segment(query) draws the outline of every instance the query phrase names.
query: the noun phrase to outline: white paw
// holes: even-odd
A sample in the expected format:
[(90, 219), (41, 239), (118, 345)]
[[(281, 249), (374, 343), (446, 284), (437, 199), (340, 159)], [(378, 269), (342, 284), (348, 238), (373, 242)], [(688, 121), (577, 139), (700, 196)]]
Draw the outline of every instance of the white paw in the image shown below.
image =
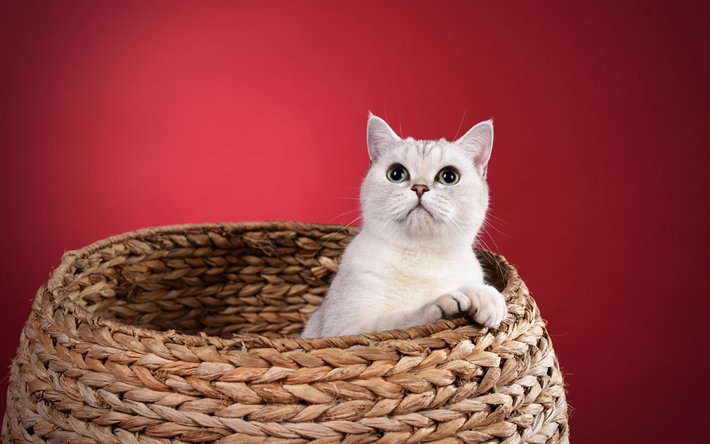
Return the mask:
[(451, 319), (460, 316), (466, 316), (471, 307), (471, 300), (463, 293), (457, 291), (443, 295), (437, 298), (432, 304), (440, 310), (441, 314), (436, 318), (442, 318)]
[(458, 316), (462, 316), (466, 315), (476, 322), (485, 327), (492, 327), (497, 326), (504, 320), (507, 315), (507, 307), (504, 296), (494, 288), (487, 285), (472, 285), (461, 287), (456, 291), (439, 297), (432, 304), (440, 309), (442, 317), (451, 319)]

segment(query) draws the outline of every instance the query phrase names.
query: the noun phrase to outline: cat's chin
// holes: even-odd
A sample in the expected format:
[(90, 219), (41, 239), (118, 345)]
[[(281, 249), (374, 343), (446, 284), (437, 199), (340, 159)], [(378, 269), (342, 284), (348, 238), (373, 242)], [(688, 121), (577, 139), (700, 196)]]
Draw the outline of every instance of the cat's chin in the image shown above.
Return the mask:
[(406, 215), (405, 219), (416, 218), (422, 218), (434, 220), (436, 219), (429, 209), (425, 208), (420, 202), (410, 210)]
[(402, 222), (406, 232), (417, 237), (435, 237), (443, 235), (445, 223), (438, 218), (430, 210), (423, 206), (418, 205), (410, 211)]

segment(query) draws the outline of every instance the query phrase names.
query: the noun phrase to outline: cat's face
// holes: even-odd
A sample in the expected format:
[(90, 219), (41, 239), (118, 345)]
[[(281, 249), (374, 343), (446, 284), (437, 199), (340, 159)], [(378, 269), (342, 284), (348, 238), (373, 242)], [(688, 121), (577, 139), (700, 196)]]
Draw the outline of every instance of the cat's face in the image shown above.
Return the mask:
[(488, 203), (488, 187), (484, 179), (493, 139), (493, 129), (490, 121), (480, 123), (454, 143), (443, 139), (436, 141), (420, 141), (409, 138), (401, 140), (381, 118), (371, 115), (368, 124), (368, 146), (371, 162), (371, 166), (361, 188), (361, 202), (365, 227), (388, 240), (405, 245), (432, 245), (445, 246), (465, 242), (470, 246), (484, 221)]

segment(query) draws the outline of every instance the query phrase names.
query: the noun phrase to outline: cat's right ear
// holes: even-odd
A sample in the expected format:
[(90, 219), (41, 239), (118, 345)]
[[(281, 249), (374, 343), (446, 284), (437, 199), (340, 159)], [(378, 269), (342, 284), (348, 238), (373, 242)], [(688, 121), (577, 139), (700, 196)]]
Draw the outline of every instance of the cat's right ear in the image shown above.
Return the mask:
[(376, 116), (370, 112), (367, 127), (367, 139), (368, 151), (370, 159), (370, 164), (374, 163), (381, 155), (384, 152), (401, 140), (391, 128), (387, 124), (384, 120)]
[(491, 155), (493, 140), (493, 125), (492, 120), (487, 120), (476, 125), (460, 138), (456, 143), (464, 147), (469, 153), (477, 170), (482, 178), (486, 179), (488, 163)]

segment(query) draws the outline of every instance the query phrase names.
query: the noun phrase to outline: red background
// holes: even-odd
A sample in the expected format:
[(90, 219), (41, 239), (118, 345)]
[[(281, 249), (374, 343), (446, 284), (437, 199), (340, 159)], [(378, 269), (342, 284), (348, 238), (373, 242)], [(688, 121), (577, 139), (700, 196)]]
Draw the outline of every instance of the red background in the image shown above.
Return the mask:
[[(349, 222), (367, 165), (365, 126), (368, 109), (386, 118), (398, 132), (419, 138), (455, 137), (463, 117), (462, 131), (491, 116), (496, 120), (496, 139), (489, 171), (493, 217), (487, 244), (517, 264), (546, 317), (568, 384), (572, 434), (574, 443), (698, 442), (708, 431), (708, 289), (710, 234), (710, 10), (708, 2), (459, 2), (455, 3), (295, 2), (53, 2), (2, 2), (0, 62), (1, 219), (0, 242), (2, 367), (9, 366), (34, 294), (67, 249), (75, 249), (115, 234), (150, 226), (192, 222), (291, 219), (316, 222)], [(0, 389), (4, 408), (6, 379)]]

